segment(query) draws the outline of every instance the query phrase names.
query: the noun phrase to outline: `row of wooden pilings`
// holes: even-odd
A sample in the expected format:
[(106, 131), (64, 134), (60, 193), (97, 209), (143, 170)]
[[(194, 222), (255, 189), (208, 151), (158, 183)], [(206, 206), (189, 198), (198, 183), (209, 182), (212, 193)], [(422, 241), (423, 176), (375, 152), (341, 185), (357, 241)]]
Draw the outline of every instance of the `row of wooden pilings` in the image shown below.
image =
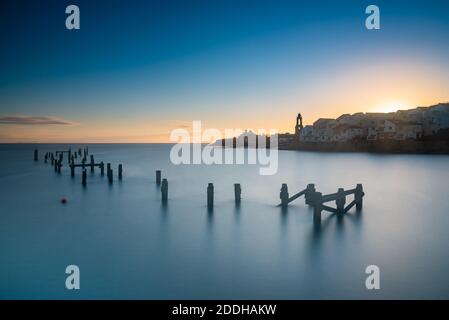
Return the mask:
[[(336, 193), (324, 195), (320, 192), (317, 192), (314, 184), (308, 184), (305, 189), (289, 197), (288, 185), (283, 183), (280, 192), (281, 208), (286, 209), (289, 203), (302, 196), (304, 196), (306, 204), (313, 207), (313, 219), (315, 224), (320, 224), (322, 211), (327, 211), (332, 213), (343, 214), (347, 212), (355, 205), (357, 211), (362, 210), (364, 193), (362, 184), (357, 184), (354, 189), (345, 190), (339, 187)], [(75, 177), (75, 167), (82, 167), (82, 185), (87, 186), (87, 172), (86, 168), (90, 167), (92, 174), (95, 167), (99, 167), (102, 177), (104, 174), (104, 162), (95, 163), (94, 156), (90, 154), (90, 163), (86, 163), (86, 158), (88, 154), (88, 150), (86, 147), (83, 154), (80, 148), (77, 153), (72, 154), (70, 148), (68, 151), (57, 151), (58, 160), (53, 153), (47, 152), (45, 155), (45, 163), (49, 158), (54, 166), (56, 172), (61, 173), (63, 154), (67, 152), (71, 158), (69, 162), (69, 166), (71, 170), (71, 177)], [(163, 203), (167, 203), (168, 199), (168, 179), (162, 178), (162, 174), (161, 170), (156, 170), (156, 184), (161, 188), (161, 199)], [(214, 187), (213, 183), (208, 183), (207, 190), (207, 209), (212, 210), (214, 206)], [(237, 182), (234, 186), (235, 204), (240, 206), (242, 188)], [(110, 163), (106, 163), (108, 182), (113, 184), (113, 170)], [(118, 164), (118, 179), (122, 181), (123, 171), (122, 164)], [(354, 195), (354, 199), (345, 208), (346, 198), (348, 195)], [(75, 164), (74, 160), (78, 155), (84, 155), (81, 164)], [(332, 208), (324, 203), (335, 201), (336, 207)], [(34, 161), (38, 161), (38, 150), (34, 150)]]
[[(99, 167), (101, 176), (104, 176), (104, 171), (105, 167), (104, 162), (95, 163), (94, 155), (90, 155), (90, 163), (87, 163), (87, 156), (90, 154), (87, 147), (83, 149), (79, 148), (78, 151), (73, 152), (70, 148), (68, 150), (52, 152), (47, 152), (44, 157), (44, 162), (46, 163), (50, 160), (55, 172), (60, 173), (63, 166), (63, 157), (64, 153), (68, 153), (68, 161), (72, 178), (75, 177), (75, 169), (78, 167), (82, 168), (82, 173), (81, 178), (83, 187), (87, 185), (87, 168), (90, 167), (90, 171), (93, 173), (95, 167)], [(110, 163), (106, 163), (106, 172), (109, 184), (112, 184), (114, 179), (113, 170)], [(118, 179), (122, 181), (123, 175), (123, 168), (122, 164), (118, 164)], [(34, 151), (34, 161), (38, 161), (39, 157), (37, 148)], [(75, 164), (75, 159), (82, 156), (83, 157), (80, 164)]]
[[(284, 209), (286, 209), (289, 203), (301, 196), (304, 196), (306, 204), (313, 207), (313, 220), (315, 224), (321, 224), (321, 215), (323, 210), (339, 214), (343, 214), (349, 211), (355, 205), (358, 212), (362, 209), (364, 193), (362, 184), (358, 184), (354, 189), (344, 190), (343, 188), (339, 188), (337, 193), (324, 195), (321, 192), (317, 192), (314, 184), (308, 184), (306, 188), (290, 197), (288, 192), (288, 188), (287, 184), (282, 184), (280, 195), (281, 202), (280, 206)], [(156, 170), (156, 184), (161, 186), (161, 198), (163, 203), (166, 203), (168, 199), (168, 181), (166, 178), (162, 178), (161, 170)], [(207, 190), (207, 209), (212, 210), (214, 206), (214, 187), (213, 183), (208, 183)], [(241, 184), (237, 183), (234, 186), (235, 205), (240, 205), (242, 188), (241, 190)], [(346, 201), (346, 197), (352, 194), (354, 195), (354, 200), (345, 207)], [(336, 209), (326, 205), (325, 203), (335, 201), (336, 205)]]
[[(162, 179), (161, 170), (156, 170), (156, 184), (161, 186), (161, 199), (163, 203), (167, 203), (168, 197), (168, 180), (165, 178)], [(207, 209), (212, 210), (214, 206), (214, 187), (213, 183), (208, 183), (207, 190)], [(241, 199), (241, 185), (238, 183), (234, 184), (234, 188), (235, 202), (237, 206), (240, 205)]]

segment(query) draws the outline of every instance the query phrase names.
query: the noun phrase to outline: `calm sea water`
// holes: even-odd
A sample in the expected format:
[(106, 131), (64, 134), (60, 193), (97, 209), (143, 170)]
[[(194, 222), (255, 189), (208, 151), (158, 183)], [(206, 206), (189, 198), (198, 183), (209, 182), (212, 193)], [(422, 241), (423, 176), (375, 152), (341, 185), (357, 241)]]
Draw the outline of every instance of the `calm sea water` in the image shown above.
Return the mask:
[[(88, 187), (82, 189), (80, 173), (72, 180), (67, 166), (59, 176), (43, 160), (43, 153), (66, 147), (55, 145), (0, 145), (0, 298), (61, 299), (185, 299), (218, 298), (229, 299), (390, 298), (449, 298), (449, 156), (421, 155), (381, 155), (346, 153), (324, 153), (281, 151), (279, 155), (279, 172), (272, 176), (260, 176), (257, 165), (208, 165), (173, 166), (169, 160), (170, 145), (130, 145), (89, 145), (90, 151), (98, 160), (112, 163), (116, 175), (118, 162), (124, 165), (124, 180), (109, 186), (105, 177), (88, 172)], [(366, 193), (362, 214), (356, 214), (353, 209), (342, 219), (324, 212), (321, 230), (314, 230), (311, 211), (301, 198), (293, 203), (284, 215), (278, 207), (280, 185), (288, 182), (290, 194), (303, 189), (307, 183), (315, 183), (320, 192), (327, 193), (335, 192), (338, 187), (353, 188), (358, 182), (363, 184)], [(81, 291), (70, 291), (65, 288), (65, 267), (71, 264), (79, 265), (81, 272)], [(365, 267), (371, 264), (379, 266), (381, 273), (381, 290), (369, 291), (365, 288)], [(155, 169), (161, 169), (169, 182), (169, 201), (166, 207), (161, 206), (160, 192), (155, 183)], [(206, 188), (209, 181), (215, 185), (215, 208), (213, 214), (208, 214), (206, 206)], [(236, 209), (233, 197), (233, 183), (242, 184), (242, 205)], [(40, 162), (31, 161), (34, 147), (40, 149)], [(66, 206), (60, 203), (61, 196), (68, 199)]]

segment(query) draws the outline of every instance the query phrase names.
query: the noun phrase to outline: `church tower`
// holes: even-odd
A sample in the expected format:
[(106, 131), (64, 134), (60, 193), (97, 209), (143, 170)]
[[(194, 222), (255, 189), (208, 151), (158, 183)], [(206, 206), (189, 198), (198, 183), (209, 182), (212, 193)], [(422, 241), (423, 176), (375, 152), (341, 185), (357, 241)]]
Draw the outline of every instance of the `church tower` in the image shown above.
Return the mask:
[(296, 119), (295, 134), (298, 138), (299, 136), (299, 135), (303, 128), (302, 117), (300, 113), (299, 112)]

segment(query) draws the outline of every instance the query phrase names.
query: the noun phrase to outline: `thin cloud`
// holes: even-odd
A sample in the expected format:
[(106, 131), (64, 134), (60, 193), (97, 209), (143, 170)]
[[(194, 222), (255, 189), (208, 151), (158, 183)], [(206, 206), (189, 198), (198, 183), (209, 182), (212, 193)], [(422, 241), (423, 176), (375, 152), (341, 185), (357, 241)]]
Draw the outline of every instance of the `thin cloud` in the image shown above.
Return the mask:
[(48, 116), (34, 116), (25, 115), (21, 116), (0, 116), (0, 124), (11, 125), (75, 125), (76, 123), (60, 118), (56, 117)]

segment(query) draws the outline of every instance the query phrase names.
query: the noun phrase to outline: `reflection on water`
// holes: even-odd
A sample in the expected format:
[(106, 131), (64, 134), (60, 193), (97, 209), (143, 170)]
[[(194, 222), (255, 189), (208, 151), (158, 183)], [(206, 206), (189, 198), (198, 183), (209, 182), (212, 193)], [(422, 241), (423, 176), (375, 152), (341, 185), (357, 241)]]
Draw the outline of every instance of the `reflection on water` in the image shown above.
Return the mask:
[[(279, 157), (279, 172), (272, 176), (260, 176), (256, 165), (204, 165), (174, 166), (169, 163), (169, 145), (91, 145), (89, 149), (99, 161), (111, 162), (115, 170), (117, 163), (123, 163), (124, 179), (109, 186), (104, 176), (89, 173), (87, 187), (82, 189), (80, 175), (71, 180), (69, 170), (65, 166), (61, 175), (55, 174), (50, 165), (32, 162), (32, 145), (0, 145), (0, 200), (2, 207), (0, 218), (0, 298), (192, 298), (374, 298), (449, 298), (448, 276), (449, 258), (447, 251), (449, 221), (447, 195), (449, 176), (447, 165), (449, 157), (428, 155), (386, 155), (298, 152), (281, 151)], [(285, 209), (278, 207), (281, 183), (287, 183), (291, 194), (301, 190), (309, 183), (315, 183), (317, 190), (325, 194), (336, 192), (337, 188), (351, 188), (362, 182), (366, 194), (362, 211), (357, 213), (354, 207), (344, 216), (323, 211), (321, 225), (313, 225), (313, 211), (300, 197)], [(65, 290), (65, 266), (76, 263), (81, 269), (81, 290), (76, 293)], [(365, 289), (365, 267), (371, 264), (379, 265), (381, 272), (381, 290), (373, 292)], [(165, 205), (160, 200), (160, 188), (155, 183), (155, 169), (160, 169), (169, 182), (168, 201)], [(214, 184), (214, 209), (208, 211), (206, 187), (209, 182)], [(234, 200), (234, 183), (241, 183), (243, 201), (237, 206)], [(60, 145), (39, 146), (41, 152), (56, 150)], [(65, 196), (69, 202), (63, 206), (58, 200)]]

